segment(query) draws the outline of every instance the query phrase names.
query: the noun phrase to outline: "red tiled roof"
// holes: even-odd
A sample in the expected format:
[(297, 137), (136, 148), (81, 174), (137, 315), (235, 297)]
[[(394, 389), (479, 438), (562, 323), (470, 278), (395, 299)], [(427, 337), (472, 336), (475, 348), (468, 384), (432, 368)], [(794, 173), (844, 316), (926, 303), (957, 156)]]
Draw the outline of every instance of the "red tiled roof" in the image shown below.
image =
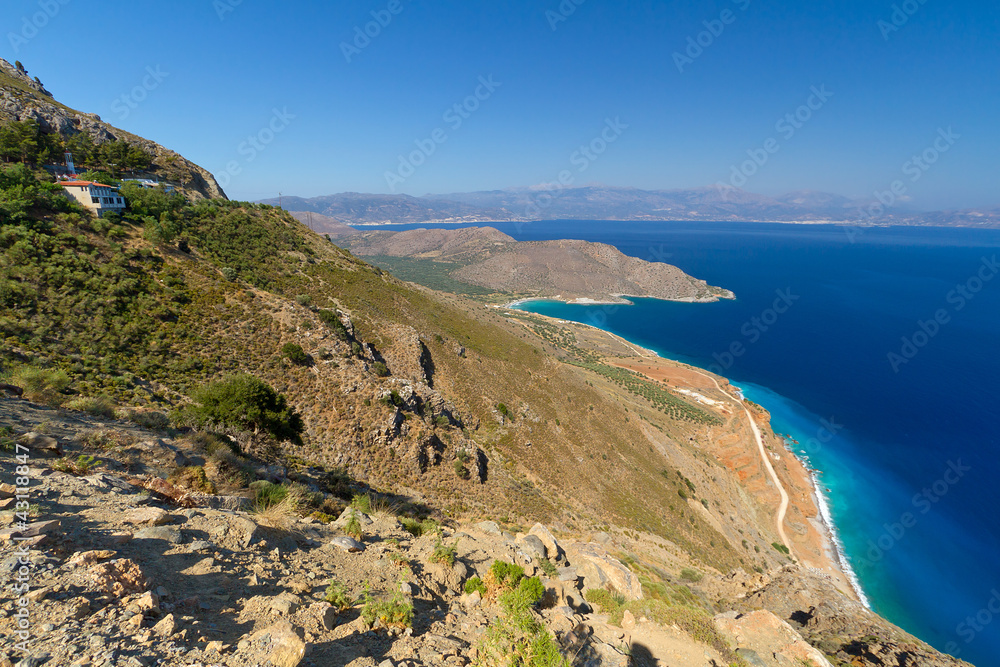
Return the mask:
[(114, 186), (107, 185), (89, 181), (63, 181), (58, 184), (65, 186), (93, 186), (109, 188), (114, 188)]

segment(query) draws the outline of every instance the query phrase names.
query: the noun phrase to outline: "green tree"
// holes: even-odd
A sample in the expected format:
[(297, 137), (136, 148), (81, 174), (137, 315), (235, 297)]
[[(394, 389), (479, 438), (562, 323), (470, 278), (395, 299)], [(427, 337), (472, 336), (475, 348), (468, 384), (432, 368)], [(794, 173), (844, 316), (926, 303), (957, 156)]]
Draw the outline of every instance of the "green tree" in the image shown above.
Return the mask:
[(285, 396), (278, 393), (265, 382), (253, 376), (240, 374), (207, 385), (196, 391), (193, 397), (198, 404), (189, 409), (199, 426), (214, 424), (260, 433), (264, 432), (279, 440), (299, 441), (304, 425), (301, 417), (288, 404)]
[(0, 155), (6, 162), (22, 162), (30, 164), (37, 164), (39, 149), (39, 141), (41, 133), (38, 123), (32, 119), (27, 121), (15, 121), (7, 123), (0, 128)]
[(151, 216), (159, 220), (164, 213), (176, 213), (182, 210), (187, 203), (183, 195), (177, 192), (166, 193), (162, 188), (144, 188), (134, 182), (125, 182), (118, 191), (127, 201), (131, 212), (140, 217)]
[(281, 351), (283, 356), (287, 358), (293, 363), (297, 365), (306, 365), (309, 361), (309, 357), (301, 346), (293, 342), (289, 342), (284, 344)]
[(118, 187), (119, 181), (107, 172), (98, 170), (89, 170), (79, 175), (80, 180), (90, 181), (114, 187)]
[(88, 165), (93, 164), (96, 151), (96, 147), (90, 135), (85, 132), (80, 132), (65, 140), (63, 146), (65, 151), (72, 153), (75, 165)]

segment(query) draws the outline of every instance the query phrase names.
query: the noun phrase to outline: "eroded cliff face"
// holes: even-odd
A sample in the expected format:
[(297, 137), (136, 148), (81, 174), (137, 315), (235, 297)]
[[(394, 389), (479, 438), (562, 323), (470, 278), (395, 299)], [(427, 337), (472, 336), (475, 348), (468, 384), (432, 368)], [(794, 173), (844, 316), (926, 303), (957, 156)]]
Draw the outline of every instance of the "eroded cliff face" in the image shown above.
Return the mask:
[(42, 84), (28, 75), (26, 71), (0, 58), (0, 122), (35, 120), (44, 132), (60, 134), (67, 137), (83, 132), (89, 135), (98, 144), (119, 139), (139, 147), (154, 156), (152, 173), (164, 180), (176, 184), (181, 192), (191, 200), (227, 197), (213, 175), (205, 169), (157, 143), (114, 127), (102, 120), (98, 115), (79, 112), (58, 102)]

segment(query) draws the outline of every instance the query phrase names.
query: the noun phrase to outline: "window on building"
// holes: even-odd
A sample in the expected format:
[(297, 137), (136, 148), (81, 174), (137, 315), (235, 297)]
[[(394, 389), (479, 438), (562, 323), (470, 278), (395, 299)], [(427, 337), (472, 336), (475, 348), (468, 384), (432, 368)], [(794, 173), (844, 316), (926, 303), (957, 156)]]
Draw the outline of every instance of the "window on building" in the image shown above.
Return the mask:
[(97, 197), (92, 197), (92, 203), (97, 204), (99, 204), (100, 203), (100, 199)]

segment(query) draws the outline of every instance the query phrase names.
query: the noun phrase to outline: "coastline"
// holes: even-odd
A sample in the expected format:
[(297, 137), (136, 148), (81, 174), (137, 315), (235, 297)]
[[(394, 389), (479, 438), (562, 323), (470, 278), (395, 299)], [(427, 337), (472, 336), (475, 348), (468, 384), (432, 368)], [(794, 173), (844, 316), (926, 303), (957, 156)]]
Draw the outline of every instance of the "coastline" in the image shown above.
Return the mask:
[[(827, 574), (842, 584), (842, 590), (868, 609), (872, 609), (871, 603), (850, 563), (831, 512), (829, 501), (823, 491), (820, 478), (821, 472), (812, 467), (807, 459), (798, 455), (787, 438), (774, 432), (768, 424), (769, 430), (785, 444), (785, 449), (797, 465), (804, 482), (808, 487), (818, 515), (810, 520), (822, 542), (820, 546), (829, 567), (813, 564), (799, 556), (802, 566)], [(572, 324), (589, 328), (614, 339), (634, 351), (642, 358), (663, 360), (689, 368), (701, 374), (714, 375), (709, 371), (669, 357), (654, 350), (642, 347), (614, 333), (587, 323), (563, 320), (544, 315), (533, 313), (538, 316), (553, 320), (561, 324)], [(520, 305), (533, 301), (559, 301), (563, 303), (573, 303), (565, 300), (542, 298), (529, 298), (516, 301), (504, 307), (517, 310)], [(746, 400), (743, 391), (726, 377), (717, 376), (727, 384), (741, 400)], [(661, 379), (647, 374), (652, 379), (659, 381)], [(796, 471), (788, 470), (793, 476)]]
[(829, 543), (831, 555), (839, 569), (848, 580), (859, 602), (868, 609), (872, 609), (871, 601), (865, 593), (857, 575), (851, 566), (831, 513), (829, 502), (821, 486), (819, 477), (820, 472), (810, 468), (796, 455), (796, 457), (806, 468), (812, 483), (815, 501), (820, 513), (819, 522)]
[(724, 300), (736, 300), (736, 294), (730, 290), (724, 290), (726, 295), (713, 295), (707, 298), (685, 297), (672, 298), (648, 295), (614, 294), (610, 296), (620, 299), (616, 301), (601, 300), (585, 297), (566, 298), (561, 295), (533, 297), (526, 297), (504, 304), (499, 304), (494, 307), (517, 309), (526, 303), (544, 301), (556, 302), (571, 305), (599, 305), (616, 306), (635, 305), (630, 299), (653, 299), (683, 303), (713, 303)]

